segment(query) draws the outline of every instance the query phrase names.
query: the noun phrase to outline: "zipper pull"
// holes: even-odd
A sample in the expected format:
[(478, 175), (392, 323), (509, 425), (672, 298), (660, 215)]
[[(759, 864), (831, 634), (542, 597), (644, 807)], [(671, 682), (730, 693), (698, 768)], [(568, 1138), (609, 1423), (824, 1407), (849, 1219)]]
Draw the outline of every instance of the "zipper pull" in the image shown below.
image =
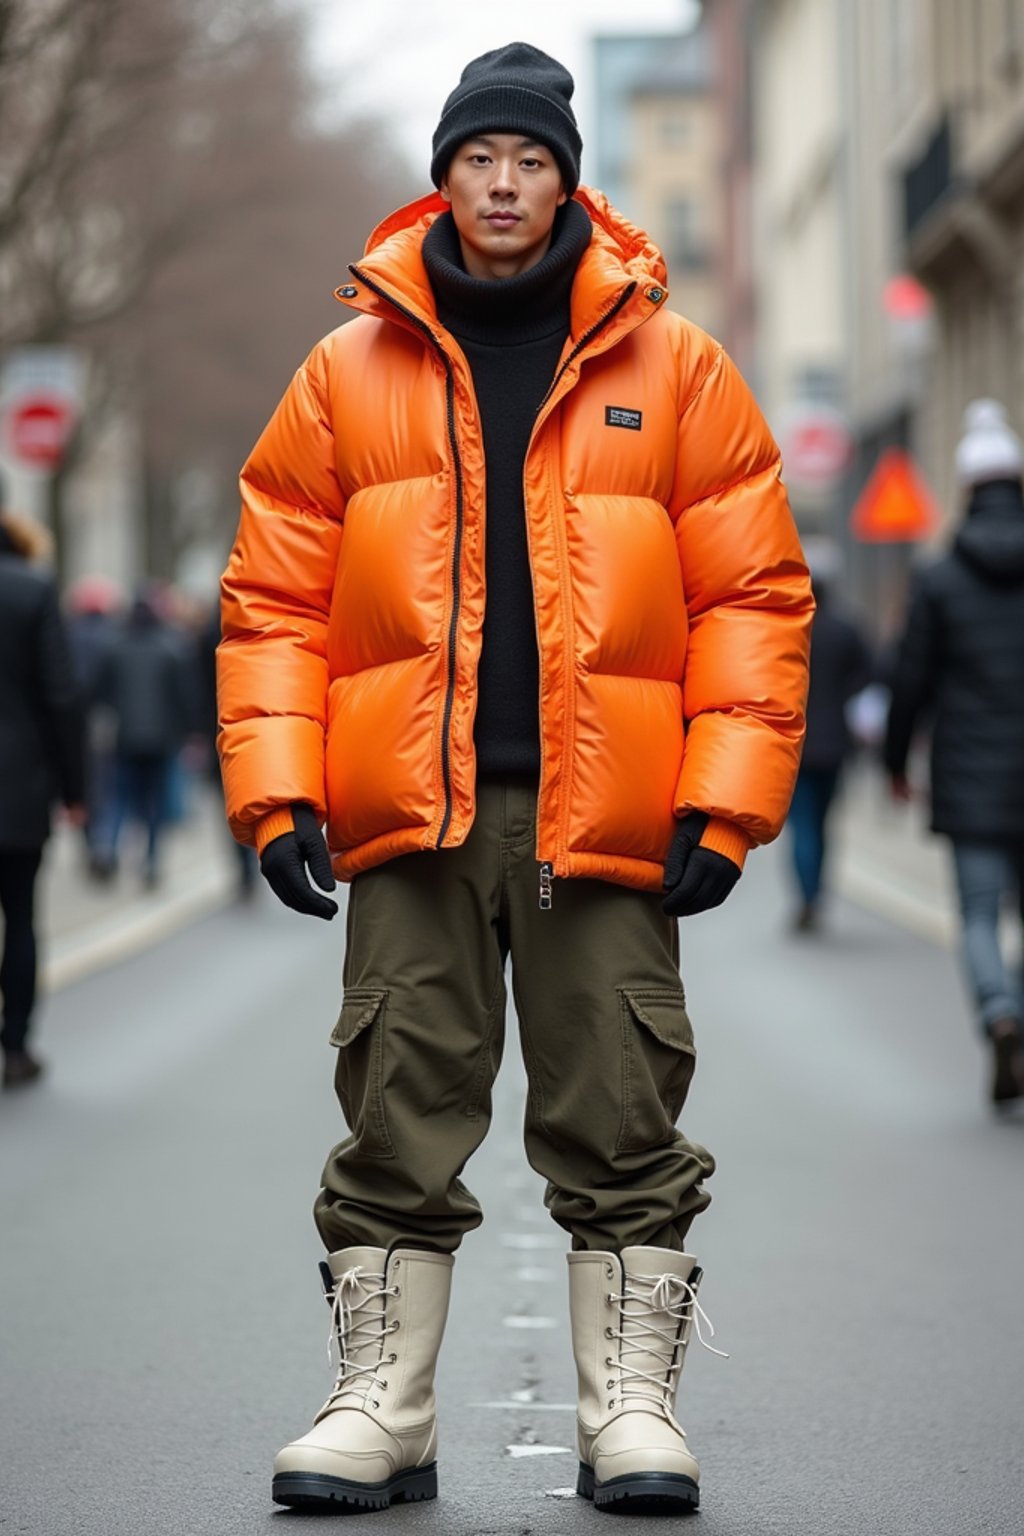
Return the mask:
[(552, 886), (553, 870), (550, 862), (544, 862), (539, 865), (539, 908), (543, 911), (552, 910)]

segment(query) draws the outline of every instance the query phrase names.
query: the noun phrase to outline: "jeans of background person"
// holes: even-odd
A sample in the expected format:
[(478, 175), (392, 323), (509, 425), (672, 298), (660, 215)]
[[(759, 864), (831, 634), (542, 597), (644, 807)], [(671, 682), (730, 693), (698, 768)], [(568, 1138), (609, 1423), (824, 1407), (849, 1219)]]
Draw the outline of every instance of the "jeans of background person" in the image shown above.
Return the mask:
[(140, 755), (119, 753), (116, 760), (114, 793), (110, 819), (103, 842), (106, 855), (112, 864), (117, 858), (117, 848), (124, 822), (128, 819), (138, 820), (146, 832), (147, 844), (145, 869), (147, 876), (155, 878), (160, 839), (166, 820), (168, 797), (167, 787), (172, 757), (166, 754)]
[(1008, 897), (1017, 899), (1024, 923), (1024, 842), (1002, 844), (955, 839), (952, 846), (961, 914), (962, 956), (967, 980), (976, 1003), (980, 1029), (986, 1034), (997, 1020), (1009, 1018), (1024, 1022), (1024, 980), (1019, 973), (1014, 975), (1004, 953), (999, 930), (1001, 911)]
[(817, 900), (821, 891), (826, 850), (826, 823), (829, 810), (836, 793), (840, 772), (839, 768), (822, 769), (800, 768), (789, 815), (794, 865), (799, 886), (805, 905), (810, 908)]
[(3, 998), (3, 1023), (0, 1032), (0, 1045), (5, 1053), (15, 1053), (24, 1049), (35, 1001), (37, 966), (37, 955), (34, 925), (34, 888), (43, 850), (34, 849), (0, 849), (0, 907), (4, 919), (3, 952), (0, 962), (0, 992)]

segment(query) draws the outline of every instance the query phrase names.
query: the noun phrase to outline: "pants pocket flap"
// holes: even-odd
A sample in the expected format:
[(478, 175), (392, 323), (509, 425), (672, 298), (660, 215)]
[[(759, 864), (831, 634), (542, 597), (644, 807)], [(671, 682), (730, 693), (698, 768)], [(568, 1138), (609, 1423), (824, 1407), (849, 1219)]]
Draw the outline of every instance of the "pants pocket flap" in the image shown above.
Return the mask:
[(340, 1012), (330, 1036), (330, 1045), (343, 1048), (347, 1046), (365, 1029), (374, 1022), (387, 997), (387, 990), (360, 989), (347, 991), (344, 995)]
[(680, 986), (679, 990), (621, 988), (620, 991), (636, 1021), (641, 1024), (662, 1044), (675, 1050), (696, 1054), (692, 1028), (686, 1009), (684, 992)]

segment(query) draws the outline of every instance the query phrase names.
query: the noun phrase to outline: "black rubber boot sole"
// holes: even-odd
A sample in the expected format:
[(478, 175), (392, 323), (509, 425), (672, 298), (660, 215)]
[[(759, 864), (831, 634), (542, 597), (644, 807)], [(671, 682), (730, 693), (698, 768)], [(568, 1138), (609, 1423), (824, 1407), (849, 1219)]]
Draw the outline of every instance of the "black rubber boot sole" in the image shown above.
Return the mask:
[(325, 1511), (332, 1506), (347, 1505), (368, 1510), (386, 1509), (392, 1503), (427, 1500), (437, 1498), (438, 1486), (436, 1462), (426, 1467), (407, 1469), (382, 1483), (368, 1484), (319, 1474), (302, 1472), (280, 1473), (273, 1477), (272, 1494), (273, 1502), (293, 1508)]
[(649, 1472), (625, 1475), (597, 1485), (592, 1468), (580, 1462), (576, 1493), (593, 1502), (596, 1509), (628, 1505), (630, 1511), (657, 1513), (683, 1513), (697, 1510), (699, 1506), (699, 1486), (690, 1478), (680, 1474)]

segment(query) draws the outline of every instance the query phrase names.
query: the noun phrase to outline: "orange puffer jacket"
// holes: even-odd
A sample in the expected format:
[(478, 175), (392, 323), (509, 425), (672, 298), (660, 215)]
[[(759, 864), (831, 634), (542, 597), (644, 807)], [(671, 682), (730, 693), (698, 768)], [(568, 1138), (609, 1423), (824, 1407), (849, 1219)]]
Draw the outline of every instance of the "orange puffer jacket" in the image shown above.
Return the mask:
[[(577, 190), (595, 229), (574, 280), (570, 337), (535, 424), (523, 474), (540, 662), (541, 768), (536, 853), (554, 876), (596, 877), (643, 889), (659, 890), (675, 817), (699, 808), (713, 817), (703, 842), (741, 863), (749, 846), (775, 837), (787, 813), (802, 742), (812, 595), (781, 478), (778, 450), (749, 391), (719, 345), (666, 307), (665, 271), (658, 250), (596, 192)], [(485, 462), (470, 368), (456, 341), (440, 326), (420, 249), (427, 227), (448, 206), (433, 194), (383, 222), (337, 297), (362, 315), (322, 340), (300, 369), (242, 471), (242, 520), (223, 583), (223, 641), (219, 651), (220, 745), (229, 817), (235, 836), (260, 848), (292, 824), (288, 806), (305, 801), (325, 820), (336, 872), (342, 880), (409, 851), (455, 847), (466, 838), (475, 814), (474, 712), (484, 610)]]

